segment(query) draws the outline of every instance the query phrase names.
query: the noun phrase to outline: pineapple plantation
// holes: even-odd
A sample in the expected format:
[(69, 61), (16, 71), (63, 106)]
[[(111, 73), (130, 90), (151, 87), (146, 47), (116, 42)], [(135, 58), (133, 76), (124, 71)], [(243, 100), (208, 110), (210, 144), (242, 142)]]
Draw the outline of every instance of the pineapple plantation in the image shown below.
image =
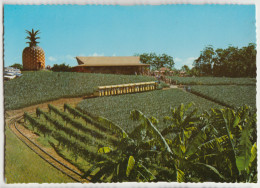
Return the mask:
[(208, 112), (198, 112), (198, 109), (191, 103), (186, 105), (182, 104), (171, 110), (171, 114), (164, 117), (165, 127), (160, 132), (157, 128), (159, 123), (155, 117), (148, 117), (140, 111), (134, 109), (130, 113), (130, 119), (136, 123), (135, 129), (130, 132), (126, 132), (119, 126), (104, 117), (91, 117), (81, 112), (81, 111), (66, 104), (60, 109), (52, 105), (48, 105), (48, 110), (44, 110), (37, 108), (35, 114), (24, 113), (24, 126), (40, 136), (38, 141), (55, 149), (57, 153), (79, 168), (83, 173), (82, 177), (88, 179), (92, 182), (155, 182), (159, 181), (182, 182), (202, 182), (206, 181), (223, 182), (254, 182), (257, 180), (256, 157), (256, 114), (250, 107), (244, 106), (236, 110), (228, 109), (219, 109), (215, 108)]

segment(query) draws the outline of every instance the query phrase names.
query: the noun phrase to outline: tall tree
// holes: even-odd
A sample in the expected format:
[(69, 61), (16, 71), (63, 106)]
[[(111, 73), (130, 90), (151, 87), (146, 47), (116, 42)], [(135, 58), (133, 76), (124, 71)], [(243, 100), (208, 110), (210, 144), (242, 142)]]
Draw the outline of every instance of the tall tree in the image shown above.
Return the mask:
[(194, 66), (198, 69), (200, 70), (200, 74), (205, 76), (210, 75), (212, 75), (213, 64), (213, 60), (214, 58), (215, 52), (212, 46), (210, 45), (206, 47), (205, 47), (198, 58), (194, 61)]
[(210, 46), (206, 47), (201, 53), (199, 57), (194, 61), (194, 65), (195, 69), (199, 71), (201, 75), (205, 76), (212, 75), (216, 76), (239, 77), (256, 77), (256, 48), (255, 44), (250, 43), (248, 46), (240, 48), (231, 46), (225, 49), (220, 48), (215, 50)]
[(16, 68), (22, 70), (23, 69), (23, 65), (16, 63), (10, 66), (11, 67)]
[(174, 67), (174, 62), (173, 57), (170, 56), (166, 54), (161, 54), (157, 55), (156, 53), (145, 53), (141, 54), (135, 54), (135, 56), (140, 56), (140, 61), (144, 64), (150, 64), (152, 69), (155, 70), (157, 70), (163, 67), (168, 67), (166, 68), (173, 69)]

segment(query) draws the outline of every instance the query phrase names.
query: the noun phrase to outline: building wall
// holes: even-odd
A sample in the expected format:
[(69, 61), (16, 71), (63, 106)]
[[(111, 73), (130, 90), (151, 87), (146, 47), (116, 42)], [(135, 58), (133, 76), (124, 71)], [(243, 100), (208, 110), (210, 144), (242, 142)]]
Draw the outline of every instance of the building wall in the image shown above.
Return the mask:
[(143, 74), (144, 72), (144, 67), (142, 66), (103, 66), (93, 67), (75, 66), (77, 67), (73, 67), (72, 70), (74, 72), (78, 72), (95, 73), (113, 74), (123, 74), (130, 75), (139, 74)]

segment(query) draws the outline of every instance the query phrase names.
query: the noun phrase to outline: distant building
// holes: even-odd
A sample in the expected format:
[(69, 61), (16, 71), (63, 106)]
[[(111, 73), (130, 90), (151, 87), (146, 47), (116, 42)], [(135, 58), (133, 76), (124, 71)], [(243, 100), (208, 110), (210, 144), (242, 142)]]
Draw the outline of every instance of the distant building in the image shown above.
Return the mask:
[(172, 76), (174, 73), (175, 72), (166, 67), (162, 67), (158, 70), (155, 70), (153, 73), (156, 75), (165, 75)]
[(140, 61), (140, 57), (131, 56), (113, 57), (108, 57), (100, 56), (98, 57), (76, 57), (76, 58), (78, 62), (78, 66), (73, 67), (71, 71), (78, 72), (95, 73), (116, 74), (126, 74), (130, 75), (139, 74), (147, 74), (150, 67), (150, 65), (146, 64), (141, 64)]
[(182, 77), (188, 76), (186, 74), (186, 71), (183, 71), (183, 70), (179, 72), (179, 76)]
[(175, 72), (166, 67), (161, 67), (159, 71), (161, 74), (166, 75), (173, 75), (174, 73)]

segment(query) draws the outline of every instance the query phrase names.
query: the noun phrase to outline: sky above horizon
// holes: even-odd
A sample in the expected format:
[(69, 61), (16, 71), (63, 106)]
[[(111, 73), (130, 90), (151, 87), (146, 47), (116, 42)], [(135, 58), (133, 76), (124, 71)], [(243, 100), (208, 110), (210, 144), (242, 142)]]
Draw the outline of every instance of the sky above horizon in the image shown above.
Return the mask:
[(158, 6), (142, 5), (136, 6), (72, 5), (4, 5), (4, 66), (9, 66), (15, 63), (22, 63), (22, 52), (24, 48), (28, 46), (25, 39), (27, 35), (24, 31), (33, 29), (40, 30), (39, 46), (45, 51), (45, 66), (64, 63), (73, 66), (77, 66), (76, 56), (132, 56), (136, 54), (155, 52), (157, 54), (166, 53), (174, 58), (175, 68), (180, 68), (184, 65), (192, 66), (193, 61), (199, 57), (201, 51), (208, 45), (212, 45), (214, 49), (221, 48), (226, 48), (230, 45), (237, 47), (241, 47), (246, 46), (250, 43), (256, 43), (255, 9), (255, 5), (162, 5)]

